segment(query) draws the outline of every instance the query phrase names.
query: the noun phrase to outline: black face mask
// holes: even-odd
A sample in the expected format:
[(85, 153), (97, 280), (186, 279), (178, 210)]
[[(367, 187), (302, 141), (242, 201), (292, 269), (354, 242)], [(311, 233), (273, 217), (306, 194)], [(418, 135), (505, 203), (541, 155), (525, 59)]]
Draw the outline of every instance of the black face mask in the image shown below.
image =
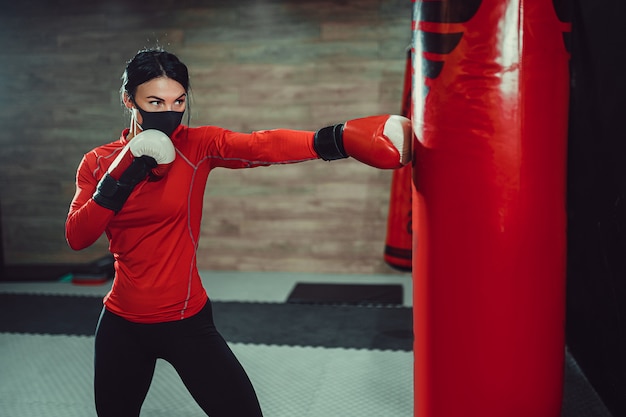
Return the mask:
[(172, 134), (181, 123), (184, 112), (167, 111), (157, 112), (147, 112), (143, 110), (137, 105), (137, 109), (142, 117), (142, 122), (140, 126), (142, 130), (155, 129), (164, 133), (170, 138)]

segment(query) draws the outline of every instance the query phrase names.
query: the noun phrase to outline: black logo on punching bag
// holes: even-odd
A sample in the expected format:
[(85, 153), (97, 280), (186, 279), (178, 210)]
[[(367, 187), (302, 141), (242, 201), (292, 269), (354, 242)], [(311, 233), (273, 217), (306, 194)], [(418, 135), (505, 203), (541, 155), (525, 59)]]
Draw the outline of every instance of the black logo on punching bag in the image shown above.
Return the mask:
[[(420, 44), (424, 53), (444, 56), (452, 52), (463, 38), (463, 32), (434, 32), (419, 29), (419, 22), (442, 24), (455, 24), (468, 22), (476, 13), (481, 6), (482, 0), (417, 0), (414, 6), (414, 22), (416, 39)], [(422, 66), (425, 78), (436, 79), (443, 69), (444, 61), (426, 57), (422, 57)], [(571, 22), (570, 0), (553, 0), (553, 6), (558, 19), (565, 24)], [(562, 34), (566, 51), (570, 52), (570, 42), (571, 32), (567, 31)]]
[[(418, 0), (415, 4), (415, 19), (417, 26), (420, 22), (437, 23), (464, 23), (470, 20), (478, 10), (483, 0)], [(452, 32), (446, 33), (421, 30), (416, 26), (416, 31), (415, 35), (420, 37), (416, 40), (420, 42), (423, 52), (429, 54), (446, 55), (452, 52), (459, 43), (463, 36), (463, 32)], [(422, 66), (424, 72), (424, 76), (432, 79), (437, 78), (442, 70), (445, 61), (430, 58), (422, 56), (423, 61)]]

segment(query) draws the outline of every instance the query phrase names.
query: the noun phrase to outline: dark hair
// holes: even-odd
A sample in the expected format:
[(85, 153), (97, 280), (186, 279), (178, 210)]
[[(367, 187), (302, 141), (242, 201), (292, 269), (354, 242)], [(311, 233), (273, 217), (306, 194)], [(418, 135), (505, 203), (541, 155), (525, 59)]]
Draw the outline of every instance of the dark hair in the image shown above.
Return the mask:
[(130, 98), (133, 99), (138, 86), (152, 79), (165, 76), (179, 82), (188, 94), (190, 88), (189, 83), (188, 68), (175, 55), (160, 48), (142, 49), (127, 63), (124, 73), (121, 78), (122, 79), (121, 94), (127, 93)]

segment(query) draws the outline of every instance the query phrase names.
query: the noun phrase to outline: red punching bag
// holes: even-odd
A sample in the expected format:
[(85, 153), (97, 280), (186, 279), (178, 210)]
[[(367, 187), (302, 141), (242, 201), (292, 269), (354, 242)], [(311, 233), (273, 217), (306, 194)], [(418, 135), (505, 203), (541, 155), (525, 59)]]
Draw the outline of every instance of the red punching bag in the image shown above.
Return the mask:
[[(391, 185), (387, 226), (386, 242), (384, 252), (384, 259), (387, 264), (398, 269), (410, 271), (412, 267), (412, 246), (413, 242), (412, 231), (412, 165), (407, 166), (393, 171)], [(412, 56), (410, 49), (407, 53), (407, 60), (403, 90), (401, 114), (407, 118), (411, 118)]]
[(566, 146), (569, 87), (568, 52), (564, 41), (571, 26), (559, 18), (563, 1), (541, 0), (414, 0), (414, 51), (413, 126), (416, 137), (413, 167), (414, 196), (413, 219), (415, 225), (413, 267), (414, 293), (415, 417), (559, 417), (562, 398), (564, 351), (566, 228), (565, 194), (566, 184)]

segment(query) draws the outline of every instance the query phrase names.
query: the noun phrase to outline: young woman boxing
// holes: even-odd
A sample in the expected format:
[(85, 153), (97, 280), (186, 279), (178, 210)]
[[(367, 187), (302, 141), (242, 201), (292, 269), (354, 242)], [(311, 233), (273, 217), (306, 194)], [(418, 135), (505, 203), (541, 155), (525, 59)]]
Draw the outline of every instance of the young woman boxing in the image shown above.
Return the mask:
[(412, 136), (409, 119), (398, 116), (376, 116), (353, 120), (313, 132), (281, 129), (239, 133), (214, 126), (191, 128), (180, 123), (188, 105), (189, 79), (187, 67), (174, 55), (161, 49), (141, 50), (127, 64), (122, 78), (121, 99), (131, 114), (130, 127), (124, 130), (117, 141), (96, 148), (84, 155), (77, 170), (75, 195), (71, 203), (66, 223), (66, 238), (71, 248), (79, 250), (90, 246), (105, 232), (115, 261), (115, 276), (111, 290), (104, 298), (104, 307), (96, 329), (95, 348), (95, 403), (99, 417), (138, 417), (151, 382), (157, 358), (170, 362), (198, 404), (211, 417), (262, 416), (255, 392), (244, 370), (214, 326), (211, 305), (196, 266), (196, 253), (200, 231), (203, 196), (208, 175), (213, 168), (247, 168), (320, 159), (329, 160), (352, 157), (377, 168), (392, 169), (401, 167), (409, 161)]

